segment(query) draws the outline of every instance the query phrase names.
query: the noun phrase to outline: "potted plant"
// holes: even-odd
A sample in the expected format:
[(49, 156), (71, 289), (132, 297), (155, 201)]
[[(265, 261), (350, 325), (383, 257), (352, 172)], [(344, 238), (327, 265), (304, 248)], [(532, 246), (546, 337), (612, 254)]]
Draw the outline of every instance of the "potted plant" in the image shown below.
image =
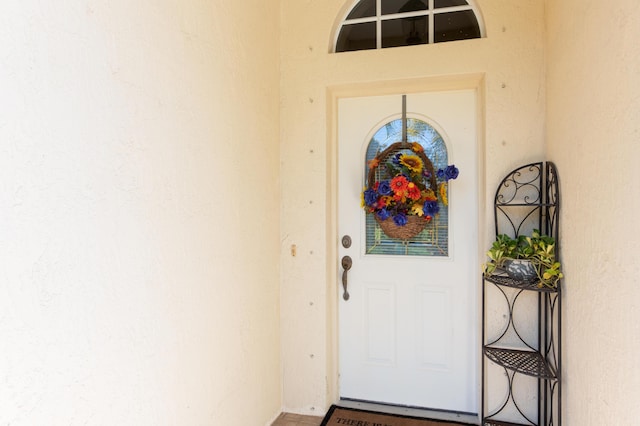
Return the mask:
[(498, 235), (487, 254), (489, 260), (484, 266), (484, 274), (490, 275), (503, 271), (512, 278), (519, 280), (530, 280), (537, 279), (539, 287), (547, 286), (556, 289), (559, 280), (563, 277), (560, 262), (556, 261), (555, 252), (555, 238), (541, 234), (539, 230), (534, 230), (530, 236), (519, 236), (512, 238), (504, 234)]

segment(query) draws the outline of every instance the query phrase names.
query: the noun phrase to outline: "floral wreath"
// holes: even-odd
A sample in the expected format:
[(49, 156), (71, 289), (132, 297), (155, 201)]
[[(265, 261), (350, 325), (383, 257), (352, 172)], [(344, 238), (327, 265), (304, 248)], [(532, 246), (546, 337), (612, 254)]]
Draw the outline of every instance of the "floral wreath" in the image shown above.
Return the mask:
[[(420, 233), (440, 211), (440, 203), (448, 206), (447, 182), (458, 177), (459, 171), (453, 164), (435, 172), (432, 163), (425, 154), (422, 146), (418, 143), (396, 142), (380, 153), (369, 164), (367, 186), (362, 193), (362, 206), (367, 213), (371, 213), (388, 237), (407, 240)], [(376, 179), (376, 170), (380, 178)]]

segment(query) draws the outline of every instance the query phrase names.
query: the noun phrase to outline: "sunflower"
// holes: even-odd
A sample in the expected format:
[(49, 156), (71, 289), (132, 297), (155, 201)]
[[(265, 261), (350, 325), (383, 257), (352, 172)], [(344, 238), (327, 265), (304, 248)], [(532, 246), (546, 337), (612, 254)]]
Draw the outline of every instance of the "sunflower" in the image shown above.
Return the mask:
[(441, 182), (439, 187), (439, 191), (442, 202), (444, 206), (448, 206), (447, 187), (447, 186), (446, 182)]
[(415, 155), (402, 155), (399, 160), (401, 165), (405, 166), (412, 172), (417, 173), (421, 173), (423, 169), (423, 163), (421, 158)]

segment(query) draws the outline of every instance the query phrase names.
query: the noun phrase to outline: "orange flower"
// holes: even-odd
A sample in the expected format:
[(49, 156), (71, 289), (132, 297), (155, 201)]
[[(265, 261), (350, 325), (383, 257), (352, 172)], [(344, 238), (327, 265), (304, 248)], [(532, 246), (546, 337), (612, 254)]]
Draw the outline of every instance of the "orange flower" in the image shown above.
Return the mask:
[(423, 152), (424, 149), (423, 148), (419, 143), (415, 142), (414, 141), (411, 145), (412, 152), (413, 151), (417, 153), (422, 152)]
[(391, 188), (394, 192), (396, 194), (400, 194), (404, 193), (407, 189), (409, 183), (406, 177), (402, 176), (403, 175), (398, 175), (391, 180)]
[(377, 158), (373, 158), (375, 159), (370, 160), (368, 165), (369, 169), (373, 169), (377, 167), (379, 164), (379, 160)]
[(437, 200), (437, 198), (433, 190), (429, 189), (426, 189), (423, 194), (426, 201), (427, 200)]
[(393, 199), (394, 201), (402, 203), (406, 202), (406, 192), (398, 192), (394, 194)]
[(421, 196), (421, 192), (419, 188), (412, 182), (409, 182), (407, 186), (407, 194), (410, 199), (414, 200), (418, 200)]

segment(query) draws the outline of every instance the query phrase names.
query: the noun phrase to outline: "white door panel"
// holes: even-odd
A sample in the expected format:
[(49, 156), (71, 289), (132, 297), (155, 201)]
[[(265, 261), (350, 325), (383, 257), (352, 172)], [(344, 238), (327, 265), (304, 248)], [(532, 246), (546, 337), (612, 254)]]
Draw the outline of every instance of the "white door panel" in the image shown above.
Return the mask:
[(350, 235), (353, 241), (351, 248), (339, 248), (340, 257), (347, 255), (353, 258), (353, 266), (348, 272), (350, 299), (343, 300), (341, 287), (338, 293), (339, 299), (340, 394), (342, 398), (384, 403), (473, 413), (477, 412), (477, 310), (477, 207), (478, 203), (476, 127), (476, 95), (473, 90), (416, 94), (407, 95), (407, 116), (423, 119), (436, 127), (447, 143), (449, 163), (455, 163), (460, 170), (460, 177), (451, 183), (449, 195), (449, 255), (438, 257), (383, 255), (369, 255), (365, 253), (365, 212), (360, 206), (361, 193), (365, 182), (365, 152), (372, 135), (385, 123), (401, 117), (401, 95), (360, 98), (346, 98), (339, 101), (338, 159), (339, 163), (339, 236)]

